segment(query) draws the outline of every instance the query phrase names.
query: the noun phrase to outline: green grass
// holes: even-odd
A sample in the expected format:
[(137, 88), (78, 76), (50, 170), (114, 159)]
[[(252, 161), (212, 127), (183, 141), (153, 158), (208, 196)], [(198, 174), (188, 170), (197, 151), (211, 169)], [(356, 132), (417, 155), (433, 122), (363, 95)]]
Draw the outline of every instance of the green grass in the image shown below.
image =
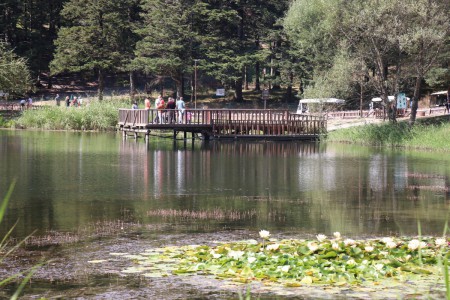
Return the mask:
[(442, 120), (434, 120), (436, 121), (421, 122), (410, 128), (406, 122), (401, 122), (396, 124), (388, 123), (380, 125), (371, 125), (361, 126), (345, 129), (337, 130), (329, 133), (327, 137), (327, 141), (353, 143), (367, 145), (387, 147), (403, 147), (409, 149), (420, 149), (438, 151), (450, 151), (450, 123)]
[(89, 105), (78, 107), (50, 106), (37, 110), (26, 110), (23, 115), (14, 122), (14, 126), (26, 128), (53, 130), (111, 130), (115, 128), (118, 120), (118, 108), (129, 107), (129, 100), (121, 98), (117, 100), (92, 101)]

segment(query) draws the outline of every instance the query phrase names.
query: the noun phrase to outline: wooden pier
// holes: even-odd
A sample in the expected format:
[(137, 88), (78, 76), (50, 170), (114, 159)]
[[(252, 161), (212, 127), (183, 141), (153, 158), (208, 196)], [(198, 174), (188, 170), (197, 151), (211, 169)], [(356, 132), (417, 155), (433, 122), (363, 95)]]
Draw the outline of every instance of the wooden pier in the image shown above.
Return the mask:
[(326, 119), (321, 117), (306, 115), (300, 115), (292, 113), (287, 110), (232, 109), (186, 109), (180, 119), (177, 110), (159, 110), (155, 109), (145, 110), (119, 109), (119, 120), (118, 125), (124, 136), (144, 134), (147, 139), (152, 131), (172, 131), (175, 139), (180, 132), (186, 137), (189, 132), (193, 138), (196, 134), (201, 134), (204, 139), (242, 139), (293, 140), (317, 140), (321, 134), (326, 132)]

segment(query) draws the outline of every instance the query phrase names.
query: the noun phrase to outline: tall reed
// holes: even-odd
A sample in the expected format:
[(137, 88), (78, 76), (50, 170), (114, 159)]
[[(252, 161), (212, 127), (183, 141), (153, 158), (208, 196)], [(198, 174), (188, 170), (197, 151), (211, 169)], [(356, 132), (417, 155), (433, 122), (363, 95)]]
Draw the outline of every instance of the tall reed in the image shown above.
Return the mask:
[(406, 122), (402, 122), (396, 124), (388, 123), (380, 125), (367, 125), (333, 131), (328, 134), (327, 141), (353, 143), (377, 146), (381, 146), (402, 147), (412, 149), (419, 149), (443, 151), (450, 151), (450, 123), (439, 122), (428, 124), (423, 124), (419, 123), (410, 128)]
[(29, 110), (25, 111), (20, 118), (15, 121), (15, 126), (18, 127), (53, 130), (110, 130), (114, 129), (118, 121), (118, 109), (130, 106), (125, 99), (113, 100), (93, 101), (86, 105), (79, 107), (51, 106), (36, 110)]
[[(38, 264), (27, 271), (25, 275), (21, 273), (17, 273), (12, 275), (5, 278), (0, 278), (0, 287), (4, 286), (17, 278), (21, 276), (25, 276), (20, 282), (18, 287), (13, 294), (10, 299), (14, 300), (18, 299), (20, 294), (24, 288), (26, 283), (30, 280), (32, 276), (35, 272), (42, 264)], [(0, 243), (0, 263), (12, 253), (19, 248), (21, 244), (25, 242), (28, 237), (23, 240), (10, 248), (8, 240), (15, 227), (17, 223), (16, 224), (12, 226), (6, 234), (1, 238)], [(6, 213), (6, 209), (8, 205), (9, 201), (15, 185), (15, 181), (13, 181), (4, 198), (0, 206), (0, 223), (1, 223)]]

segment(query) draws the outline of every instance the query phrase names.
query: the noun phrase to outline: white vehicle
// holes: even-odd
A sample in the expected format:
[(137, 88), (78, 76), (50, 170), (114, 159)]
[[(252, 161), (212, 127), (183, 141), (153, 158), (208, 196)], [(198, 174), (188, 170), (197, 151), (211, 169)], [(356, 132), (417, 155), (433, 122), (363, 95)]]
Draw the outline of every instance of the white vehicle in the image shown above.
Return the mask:
[(334, 98), (312, 98), (308, 99), (303, 99), (299, 101), (299, 103), (296, 114), (302, 114), (307, 113), (309, 112), (308, 105), (314, 104), (312, 105), (314, 105), (318, 104), (322, 106), (322, 110), (325, 105), (332, 106), (336, 106), (341, 105), (345, 103), (345, 100)]

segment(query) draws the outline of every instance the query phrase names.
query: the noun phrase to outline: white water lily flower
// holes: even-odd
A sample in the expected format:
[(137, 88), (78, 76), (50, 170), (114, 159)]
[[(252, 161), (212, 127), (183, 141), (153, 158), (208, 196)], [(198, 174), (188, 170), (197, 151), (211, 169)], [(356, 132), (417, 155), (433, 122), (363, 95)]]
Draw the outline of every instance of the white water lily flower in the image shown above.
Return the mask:
[(408, 249), (413, 250), (417, 250), (415, 249), (419, 248), (420, 244), (420, 241), (416, 239), (411, 240), (408, 244)]
[(250, 264), (256, 261), (257, 260), (256, 257), (248, 257), (248, 261)]
[(384, 265), (382, 264), (377, 264), (374, 266), (376, 270), (381, 271), (383, 269)]
[(323, 234), (319, 234), (316, 236), (318, 241), (321, 242), (322, 242), (327, 239), (327, 236)]
[(276, 251), (279, 247), (281, 245), (277, 244), (269, 244), (271, 245), (267, 245), (266, 249), (269, 251)]
[(420, 248), (423, 249), (423, 248), (427, 248), (427, 243), (422, 241), (421, 243), (420, 241)]
[(373, 246), (365, 246), (365, 248), (364, 248), (366, 252), (371, 252), (375, 249), (374, 248)]
[(345, 241), (344, 239), (344, 244), (347, 246), (355, 245), (356, 244), (355, 240), (351, 239), (346, 239)]
[(307, 247), (308, 247), (310, 251), (314, 252), (319, 248), (317, 244), (314, 242), (308, 242)]
[(446, 245), (447, 245), (447, 240), (444, 238), (437, 238), (435, 241), (436, 246), (439, 247)]
[(281, 271), (285, 272), (286, 273), (289, 271), (290, 267), (289, 265), (286, 265), (281, 267)]
[(222, 255), (217, 253), (213, 250), (211, 250), (210, 253), (212, 256), (212, 257), (216, 259), (221, 257)]
[(266, 239), (270, 237), (270, 232), (266, 230), (261, 230), (259, 233), (260, 237), (264, 239)]
[(335, 238), (339, 240), (340, 238), (341, 240), (341, 236), (340, 232), (334, 232), (333, 234)]
[(231, 250), (228, 252), (228, 256), (234, 259), (238, 259), (242, 257), (245, 253), (244, 251), (237, 251)]
[(340, 250), (340, 247), (338, 243), (332, 243), (332, 249), (335, 250)]
[(405, 261), (409, 261), (410, 260), (412, 256), (408, 254), (408, 255), (405, 256)]
[(386, 244), (387, 247), (391, 249), (395, 248), (397, 247), (397, 243), (396, 243), (393, 241), (388, 241)]
[(353, 259), (349, 259), (347, 262), (348, 265), (355, 265), (356, 263)]
[(382, 240), (383, 243), (387, 245), (389, 243), (393, 242), (393, 238), (389, 237), (384, 237)]

